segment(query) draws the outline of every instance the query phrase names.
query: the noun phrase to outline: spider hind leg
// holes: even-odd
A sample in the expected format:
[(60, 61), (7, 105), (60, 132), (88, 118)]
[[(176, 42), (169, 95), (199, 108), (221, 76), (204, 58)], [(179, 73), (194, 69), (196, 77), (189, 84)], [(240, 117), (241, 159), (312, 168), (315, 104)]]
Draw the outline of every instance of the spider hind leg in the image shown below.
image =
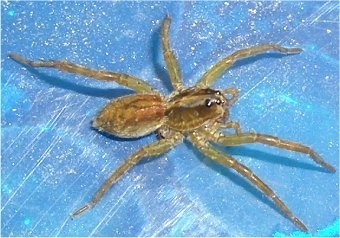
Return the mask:
[(189, 139), (193, 144), (202, 154), (211, 159), (215, 162), (225, 167), (230, 168), (234, 170), (245, 178), (254, 186), (265, 195), (274, 202), (274, 203), (288, 219), (304, 232), (308, 232), (307, 227), (296, 217), (279, 197), (275, 194), (271, 188), (267, 185), (258, 177), (247, 167), (236, 160), (232, 157), (223, 153), (212, 146), (207, 142), (203, 138), (204, 134), (200, 136), (198, 133), (192, 133), (189, 137)]
[(320, 165), (329, 172), (334, 173), (336, 172), (336, 169), (321, 158), (322, 157), (309, 147), (298, 143), (286, 140), (283, 140), (273, 136), (256, 133), (241, 133), (237, 135), (224, 135), (220, 133), (214, 137), (214, 142), (215, 142), (223, 146), (235, 146), (244, 144), (255, 143), (259, 143), (275, 147), (286, 150), (302, 153), (307, 155), (316, 163)]
[(142, 93), (150, 93), (155, 94), (156, 90), (152, 88), (149, 84), (140, 79), (131, 76), (126, 74), (118, 73), (107, 71), (91, 69), (80, 65), (65, 61), (58, 61), (54, 60), (44, 61), (32, 61), (25, 58), (17, 54), (9, 53), (8, 56), (13, 60), (27, 67), (38, 68), (53, 68), (63, 72), (79, 75), (93, 79), (110, 82), (115, 82), (121, 85), (129, 88), (137, 92)]

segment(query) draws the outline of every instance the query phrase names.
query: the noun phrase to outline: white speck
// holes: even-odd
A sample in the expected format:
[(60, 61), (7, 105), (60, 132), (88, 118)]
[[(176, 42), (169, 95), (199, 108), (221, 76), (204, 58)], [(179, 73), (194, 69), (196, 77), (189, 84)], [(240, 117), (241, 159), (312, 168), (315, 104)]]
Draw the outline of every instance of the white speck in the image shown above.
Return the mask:
[(331, 31), (332, 30), (328, 29), (326, 30), (327, 34), (331, 33)]
[(250, 9), (249, 8), (248, 13), (253, 15), (257, 13), (257, 10), (255, 9)]
[(290, 22), (291, 22), (293, 17), (292, 18), (292, 14), (290, 14), (287, 16), (287, 20)]

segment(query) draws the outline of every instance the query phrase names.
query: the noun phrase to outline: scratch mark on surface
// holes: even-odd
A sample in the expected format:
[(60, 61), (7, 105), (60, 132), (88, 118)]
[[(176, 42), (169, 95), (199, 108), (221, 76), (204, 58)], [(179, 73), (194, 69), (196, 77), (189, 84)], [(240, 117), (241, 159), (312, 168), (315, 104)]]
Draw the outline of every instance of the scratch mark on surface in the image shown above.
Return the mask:
[[(54, 144), (50, 144), (48, 148), (45, 151), (45, 152), (40, 158), (34, 166), (33, 168), (30, 172), (18, 186), (16, 190), (14, 192), (10, 197), (6, 203), (5, 203), (3, 208), (9, 203), (18, 192), (24, 185), (28, 179), (32, 176), (35, 171), (47, 157), (48, 154), (54, 146)], [(60, 137), (56, 137), (58, 138), (54, 138), (54, 141), (56, 141), (60, 139)]]
[[(36, 224), (32, 229), (32, 234), (37, 227), (43, 219), (45, 217), (53, 213), (49, 212), (56, 206), (61, 199), (65, 197), (66, 192), (79, 180), (79, 177), (77, 177), (69, 186), (65, 189), (63, 193), (62, 193), (55, 199), (53, 204), (51, 204), (50, 208), (45, 211), (40, 217)], [(85, 174), (91, 166), (88, 166), (84, 171)], [(70, 218), (70, 216), (67, 216), (66, 220), (69, 220)], [(62, 229), (61, 227), (59, 231)]]
[(37, 162), (34, 166), (32, 170), (30, 172), (18, 186), (17, 188), (4, 205), (3, 208), (6, 207), (6, 206), (13, 198), (24, 185), (28, 179), (32, 178), (31, 177), (37, 169), (48, 156), (48, 155), (54, 146), (56, 141), (60, 140), (60, 139), (59, 135), (58, 137), (55, 137), (51, 144), (49, 146), (45, 151), (44, 153)]
[(338, 1), (333, 2), (331, 1), (327, 2), (323, 5), (323, 6), (318, 9), (318, 11), (314, 11), (316, 12), (309, 17), (311, 18), (307, 18), (307, 22), (308, 20), (310, 25), (317, 23), (315, 22), (320, 22), (320, 18), (329, 13), (334, 11), (334, 10), (338, 9), (339, 6)]
[(164, 230), (165, 228), (173, 226), (175, 222), (176, 222), (180, 219), (179, 218), (183, 217), (183, 215), (186, 211), (191, 209), (192, 208), (192, 204), (188, 204), (190, 205), (186, 206), (177, 213), (177, 215), (170, 219), (166, 219), (168, 220), (164, 222), (163, 225), (152, 234), (151, 237), (158, 237), (160, 236), (160, 232)]
[(13, 175), (12, 174), (16, 169), (17, 171), (17, 166), (23, 162), (26, 158), (27, 156), (31, 154), (31, 150), (35, 143), (36, 144), (41, 138), (41, 137), (47, 128), (53, 128), (65, 109), (65, 107), (64, 107), (60, 110), (59, 110), (57, 114), (52, 117), (54, 119), (49, 120), (49, 121), (46, 126), (41, 128), (41, 129), (31, 141), (30, 143), (25, 146), (25, 152), (21, 157), (21, 158), (12, 169), (4, 179), (5, 180), (6, 180)]
[(263, 79), (262, 79), (246, 92), (242, 95), (239, 97), (239, 101), (240, 100), (247, 97), (249, 94), (263, 83), (275, 72), (273, 69), (272, 71), (268, 73), (268, 74), (263, 77)]
[[(17, 211), (20, 211), (25, 205), (28, 200), (32, 197), (33, 197), (33, 196), (37, 189), (41, 187), (41, 185), (46, 181), (44, 180), (42, 181), (41, 181), (39, 185), (35, 187), (35, 188), (27, 197), (21, 204), (17, 209)], [(13, 215), (10, 219), (9, 218), (3, 226), (6, 227), (12, 220), (15, 216)]]
[(7, 154), (8, 152), (13, 150), (12, 147), (14, 144), (15, 146), (15, 143), (19, 141), (19, 138), (22, 138), (24, 131), (26, 135), (27, 134), (31, 134), (30, 133), (32, 129), (32, 127), (29, 127), (27, 131), (23, 129), (20, 132), (13, 140), (12, 138), (12, 142), (3, 150), (3, 154)]

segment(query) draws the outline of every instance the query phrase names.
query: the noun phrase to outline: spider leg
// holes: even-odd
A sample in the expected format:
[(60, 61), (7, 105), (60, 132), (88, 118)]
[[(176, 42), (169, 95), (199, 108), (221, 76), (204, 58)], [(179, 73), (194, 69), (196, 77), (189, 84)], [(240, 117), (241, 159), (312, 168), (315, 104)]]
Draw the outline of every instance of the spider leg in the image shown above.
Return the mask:
[(208, 142), (204, 141), (204, 135), (200, 136), (198, 134), (192, 133), (189, 137), (189, 139), (198, 150), (205, 155), (217, 163), (228, 168), (231, 168), (244, 177), (259, 190), (274, 202), (277, 207), (301, 230), (307, 232), (308, 230), (306, 226), (295, 216), (278, 196), (273, 192), (271, 188), (267, 185), (258, 177), (247, 167), (236, 160), (232, 157), (223, 153), (210, 145)]
[(229, 107), (235, 103), (237, 101), (239, 94), (238, 90), (235, 88), (228, 88), (224, 90), (223, 89), (223, 93), (226, 95), (231, 95), (231, 97), (232, 98), (228, 99), (228, 105)]
[(299, 48), (285, 48), (275, 44), (264, 44), (262, 45), (255, 46), (248, 48), (239, 50), (228, 56), (219, 61), (216, 65), (212, 66), (203, 76), (196, 86), (199, 88), (207, 88), (211, 86), (216, 80), (218, 78), (229, 68), (238, 60), (245, 58), (251, 57), (256, 55), (265, 53), (268, 51), (273, 51), (278, 52), (284, 54), (297, 54), (303, 51)]
[(161, 35), (163, 54), (166, 65), (167, 71), (168, 71), (172, 86), (176, 91), (182, 89), (183, 85), (182, 84), (182, 78), (178, 62), (170, 46), (170, 41), (169, 32), (170, 28), (171, 20), (169, 16), (168, 17), (167, 15), (163, 21), (161, 31)]
[(214, 142), (224, 146), (233, 146), (250, 143), (260, 143), (279, 148), (296, 152), (302, 153), (310, 156), (316, 163), (320, 165), (329, 172), (333, 173), (336, 171), (335, 168), (323, 160), (320, 155), (319, 155), (309, 147), (295, 142), (284, 140), (268, 135), (261, 134), (255, 133), (241, 133), (234, 135), (224, 135), (221, 133), (217, 134), (219, 135), (215, 135)]
[(223, 124), (219, 125), (221, 129), (227, 129), (232, 128), (234, 131), (236, 135), (237, 135), (241, 134), (241, 130), (240, 126), (238, 122), (230, 121), (228, 122), (227, 122)]
[(86, 211), (92, 209), (118, 180), (141, 160), (146, 157), (150, 157), (155, 156), (162, 154), (166, 152), (176, 145), (182, 141), (183, 137), (180, 133), (174, 133), (173, 137), (160, 140), (144, 147), (139, 150), (133, 154), (117, 169), (110, 175), (95, 194), (89, 203), (72, 213), (71, 216), (73, 218), (80, 215)]
[(72, 63), (64, 61), (56, 61), (52, 60), (48, 61), (33, 61), (26, 59), (19, 55), (13, 53), (9, 53), (8, 56), (15, 61), (27, 67), (31, 67), (36, 68), (40, 67), (49, 68), (54, 68), (62, 72), (65, 72), (83, 76), (94, 79), (99, 80), (112, 82), (112, 81), (141, 93), (155, 93), (155, 90), (147, 83), (140, 79), (125, 74), (110, 72), (111, 71), (96, 70), (79, 65)]

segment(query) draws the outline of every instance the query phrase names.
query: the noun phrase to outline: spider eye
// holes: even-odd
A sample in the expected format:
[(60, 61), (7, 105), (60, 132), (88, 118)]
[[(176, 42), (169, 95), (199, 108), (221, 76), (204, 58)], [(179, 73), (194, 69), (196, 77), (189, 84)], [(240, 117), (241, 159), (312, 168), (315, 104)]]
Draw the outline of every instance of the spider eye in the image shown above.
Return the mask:
[(205, 100), (205, 104), (207, 107), (211, 107), (212, 105), (212, 100), (208, 99)]
[(205, 104), (207, 107), (211, 107), (215, 102), (218, 106), (219, 105), (223, 103), (224, 102), (219, 99), (206, 99), (205, 102)]

